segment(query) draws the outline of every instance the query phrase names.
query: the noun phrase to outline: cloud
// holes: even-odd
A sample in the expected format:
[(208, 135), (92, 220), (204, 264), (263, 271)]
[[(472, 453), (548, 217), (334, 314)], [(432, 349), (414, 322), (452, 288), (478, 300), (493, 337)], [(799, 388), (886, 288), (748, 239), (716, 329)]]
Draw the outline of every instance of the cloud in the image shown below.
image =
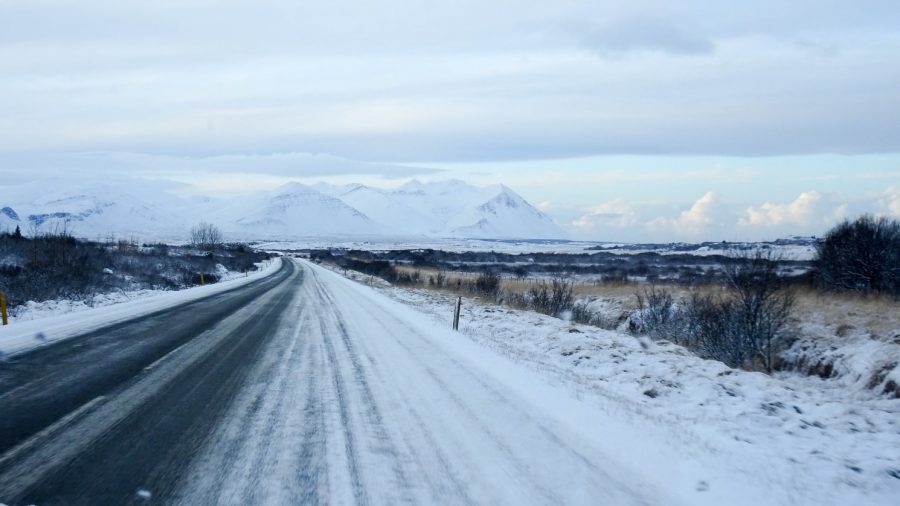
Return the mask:
[(805, 232), (814, 228), (819, 228), (833, 224), (846, 216), (848, 208), (848, 204), (840, 200), (836, 194), (822, 194), (816, 191), (808, 191), (802, 193), (793, 201), (782, 204), (767, 202), (758, 207), (749, 207), (737, 224), (742, 227), (751, 228), (781, 230), (791, 227), (795, 230)]
[(619, 229), (635, 225), (639, 220), (637, 213), (633, 206), (621, 199), (615, 199), (615, 200), (604, 203), (594, 207), (574, 220), (571, 224), (581, 235), (588, 234), (598, 234), (610, 231), (608, 229)]
[(897, 218), (900, 218), (900, 186), (892, 186), (880, 194), (877, 203), (882, 213), (890, 215)]
[(361, 176), (376, 176), (386, 178), (401, 178), (439, 173), (443, 170), (422, 167), (357, 161), (325, 154), (301, 153), (242, 154), (211, 156), (171, 156), (124, 152), (83, 152), (79, 153), (22, 153), (17, 156), (8, 155), (4, 169), (12, 179), (17, 172), (22, 177), (29, 178), (41, 173), (52, 175), (64, 171), (77, 171), (83, 174), (114, 174), (126, 176), (166, 176), (239, 173), (299, 178), (348, 175)]
[(895, 186), (867, 197), (852, 197), (839, 193), (827, 193), (813, 190), (802, 192), (792, 200), (781, 202), (770, 201), (748, 206), (717, 192), (707, 192), (690, 204), (679, 206), (644, 200), (619, 198), (596, 206), (571, 217), (552, 208), (550, 213), (562, 223), (567, 223), (573, 235), (582, 239), (651, 242), (677, 241), (768, 240), (791, 236), (819, 236), (843, 219), (869, 213), (900, 217), (900, 187)]
[(683, 211), (675, 218), (660, 217), (648, 222), (647, 228), (655, 232), (664, 234), (668, 236), (674, 235), (681, 238), (693, 239), (702, 238), (708, 238), (710, 233), (721, 224), (725, 215), (720, 197), (714, 192), (708, 192), (697, 200), (687, 209)]
[[(897, 54), (900, 50), (900, 29), (892, 22), (900, 13), (900, 3), (873, 0), (847, 4), (833, 1), (812, 9), (769, 0), (739, 6), (726, 2), (512, 1), (418, 2), (387, 0), (375, 8), (364, 2), (333, 1), (311, 4), (274, 0), (262, 10), (247, 2), (116, 2), (85, 0), (81, 2), (4, 2), (0, 37), (0, 150), (149, 152), (182, 155), (235, 153), (320, 152), (357, 160), (395, 162), (498, 160), (570, 157), (609, 153), (743, 155), (884, 152), (900, 151), (900, 128)], [(818, 47), (840, 47), (823, 55), (797, 44), (802, 40)]]

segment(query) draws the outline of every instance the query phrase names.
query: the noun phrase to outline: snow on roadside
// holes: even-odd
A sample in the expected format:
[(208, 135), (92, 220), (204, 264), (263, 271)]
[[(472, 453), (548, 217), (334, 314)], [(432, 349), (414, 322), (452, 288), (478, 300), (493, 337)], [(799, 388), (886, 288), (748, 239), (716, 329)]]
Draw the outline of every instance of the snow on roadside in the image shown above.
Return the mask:
[[(63, 314), (68, 314), (145, 298), (164, 293), (172, 292), (170, 290), (139, 289), (141, 290), (123, 290), (115, 292), (101, 293), (95, 295), (89, 300), (58, 299), (38, 302), (28, 301), (11, 312), (9, 320), (11, 324), (28, 321), (41, 319)], [(234, 280), (247, 278), (247, 274), (236, 271), (229, 271), (223, 264), (215, 264), (215, 271), (219, 279), (218, 284)], [(271, 261), (256, 262), (257, 269), (249, 274), (253, 275), (267, 268)]]
[(232, 273), (219, 283), (173, 291), (161, 290), (144, 290), (99, 295), (94, 298), (92, 307), (80, 301), (50, 301), (39, 303), (30, 302), (11, 319), (9, 325), (0, 327), (0, 359), (32, 349), (52, 342), (71, 337), (105, 326), (232, 289), (273, 274), (281, 267), (281, 258), (257, 263), (258, 270), (248, 274)]
[[(594, 395), (621, 410), (665, 428), (683, 443), (720, 454), (723, 462), (746, 473), (762, 473), (776, 496), (797, 504), (894, 504), (900, 491), (900, 401), (864, 389), (847, 388), (845, 383), (797, 374), (784, 374), (774, 377), (730, 368), (719, 362), (699, 359), (684, 349), (671, 343), (640, 340), (625, 334), (579, 325), (531, 312), (486, 305), (466, 299), (459, 328), (467, 338), (537, 370), (583, 395)], [(440, 293), (383, 286), (371, 283), (392, 298), (430, 316), (437, 323), (450, 326), (454, 297)]]

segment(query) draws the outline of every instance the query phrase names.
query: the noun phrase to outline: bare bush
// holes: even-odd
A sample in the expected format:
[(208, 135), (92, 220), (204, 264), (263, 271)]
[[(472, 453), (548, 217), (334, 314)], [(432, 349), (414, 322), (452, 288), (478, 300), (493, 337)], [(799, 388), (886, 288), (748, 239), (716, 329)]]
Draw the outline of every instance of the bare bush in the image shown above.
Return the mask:
[(531, 309), (552, 316), (559, 316), (565, 311), (571, 310), (574, 306), (573, 283), (561, 278), (554, 278), (549, 284), (543, 282), (536, 286), (530, 288), (528, 295), (528, 305)]
[(678, 333), (676, 327), (677, 314), (675, 310), (675, 299), (670, 292), (654, 287), (636, 295), (638, 310), (636, 332), (644, 333), (654, 339), (669, 339), (677, 342)]
[(220, 229), (216, 226), (207, 222), (201, 222), (190, 229), (190, 242), (193, 247), (206, 251), (212, 251), (217, 249), (223, 245), (223, 239)]
[(13, 235), (0, 234), (0, 255), (3, 259), (0, 269), (0, 290), (5, 292), (12, 310), (30, 300), (39, 301), (64, 298), (84, 301), (91, 305), (96, 294), (138, 289), (171, 289), (191, 285), (202, 272), (206, 283), (217, 281), (217, 263), (232, 271), (245, 271), (253, 268), (255, 263), (270, 256), (241, 246), (223, 248), (214, 254), (210, 253), (199, 255), (185, 247), (176, 254), (170, 254), (169, 247), (162, 245), (140, 247), (131, 241), (124, 247), (114, 242), (109, 244), (79, 240), (72, 237), (65, 225), (61, 224), (35, 236), (18, 238)]
[(536, 311), (543, 312), (548, 314), (550, 306), (550, 292), (548, 286), (544, 283), (531, 287), (528, 291), (528, 297), (526, 306)]
[(501, 278), (499, 273), (485, 269), (478, 277), (475, 281), (475, 291), (479, 294), (483, 296), (494, 298), (499, 294)]
[(727, 281), (733, 307), (732, 330), (738, 340), (743, 341), (767, 372), (772, 372), (776, 349), (786, 329), (794, 303), (793, 293), (785, 288), (784, 283), (778, 273), (778, 259), (769, 251), (758, 250), (744, 256), (741, 262), (731, 264), (725, 267)]
[(832, 228), (821, 242), (817, 244), (817, 253), (814, 265), (816, 282), (821, 290), (854, 291), (863, 293), (880, 292), (900, 296), (900, 221), (866, 215), (852, 221), (845, 221)]
[(736, 330), (736, 315), (735, 306), (732, 300), (716, 296), (693, 293), (683, 304), (683, 309), (679, 316), (682, 323), (679, 337), (676, 342), (690, 349), (703, 358), (718, 360), (732, 367), (741, 367), (748, 363), (752, 353), (746, 342)]
[(572, 307), (570, 311), (570, 322), (601, 327), (605, 328), (609, 328), (609, 325), (602, 316), (592, 311), (587, 303), (583, 302), (577, 302)]
[(572, 308), (574, 300), (573, 293), (573, 282), (560, 278), (555, 278), (551, 281), (550, 314), (554, 316), (558, 316), (563, 312)]
[(725, 294), (717, 296), (694, 293), (689, 297), (676, 301), (672, 294), (664, 290), (651, 289), (637, 295), (638, 309), (632, 331), (648, 335), (654, 339), (666, 339), (689, 348), (702, 357), (718, 360), (734, 367), (755, 365), (770, 373), (774, 368), (776, 356), (784, 340), (794, 302), (793, 294), (785, 286), (777, 271), (779, 263), (770, 252), (756, 251), (737, 256), (739, 260), (723, 266), (727, 281)]

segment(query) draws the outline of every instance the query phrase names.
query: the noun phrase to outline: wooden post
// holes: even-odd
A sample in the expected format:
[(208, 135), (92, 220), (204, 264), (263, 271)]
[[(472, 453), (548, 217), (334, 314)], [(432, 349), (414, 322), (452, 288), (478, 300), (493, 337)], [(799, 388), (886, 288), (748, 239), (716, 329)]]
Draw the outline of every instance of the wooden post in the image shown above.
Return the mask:
[(453, 324), (453, 330), (458, 330), (459, 325), (459, 321), (461, 309), (461, 297), (458, 297), (455, 309)]
[(205, 280), (204, 275), (201, 271), (199, 282), (200, 280), (200, 285), (203, 286), (205, 285)]
[(2, 317), (2, 325), (8, 325), (7, 303), (5, 293), (0, 292), (0, 317)]

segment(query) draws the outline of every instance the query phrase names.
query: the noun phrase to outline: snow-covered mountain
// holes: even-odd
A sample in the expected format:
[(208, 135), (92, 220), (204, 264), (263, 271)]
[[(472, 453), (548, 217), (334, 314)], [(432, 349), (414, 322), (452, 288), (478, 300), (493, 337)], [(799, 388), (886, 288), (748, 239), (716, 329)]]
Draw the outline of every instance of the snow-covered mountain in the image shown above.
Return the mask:
[(315, 190), (309, 186), (297, 183), (290, 183), (275, 190), (232, 199), (211, 207), (201, 214), (204, 220), (218, 224), (228, 236), (252, 239), (272, 239), (316, 236), (321, 235), (380, 235), (388, 231), (374, 220), (338, 199)]
[(49, 231), (63, 223), (76, 235), (91, 238), (113, 235), (151, 240), (183, 239), (192, 225), (202, 220), (217, 224), (230, 240), (288, 240), (312, 237), (417, 237), (512, 239), (559, 239), (567, 236), (552, 220), (504, 185), (477, 187), (456, 180), (424, 183), (414, 180), (395, 189), (382, 189), (359, 184), (341, 185), (290, 183), (274, 190), (223, 199), (178, 197), (162, 184), (123, 180), (74, 185), (57, 181), (40, 181), (21, 185), (0, 187), (0, 231), (13, 229), (18, 225), (25, 232), (35, 229)]
[(186, 231), (184, 216), (192, 211), (187, 201), (169, 193), (161, 186), (149, 182), (145, 186), (137, 185), (132, 181), (77, 184), (66, 183), (56, 186), (52, 180), (9, 186), (0, 186), (0, 231), (13, 230), (19, 225), (23, 233), (29, 233), (35, 228), (43, 232), (53, 232), (64, 228), (79, 236), (94, 239), (107, 236), (111, 234), (120, 237), (162, 238), (180, 236)]

